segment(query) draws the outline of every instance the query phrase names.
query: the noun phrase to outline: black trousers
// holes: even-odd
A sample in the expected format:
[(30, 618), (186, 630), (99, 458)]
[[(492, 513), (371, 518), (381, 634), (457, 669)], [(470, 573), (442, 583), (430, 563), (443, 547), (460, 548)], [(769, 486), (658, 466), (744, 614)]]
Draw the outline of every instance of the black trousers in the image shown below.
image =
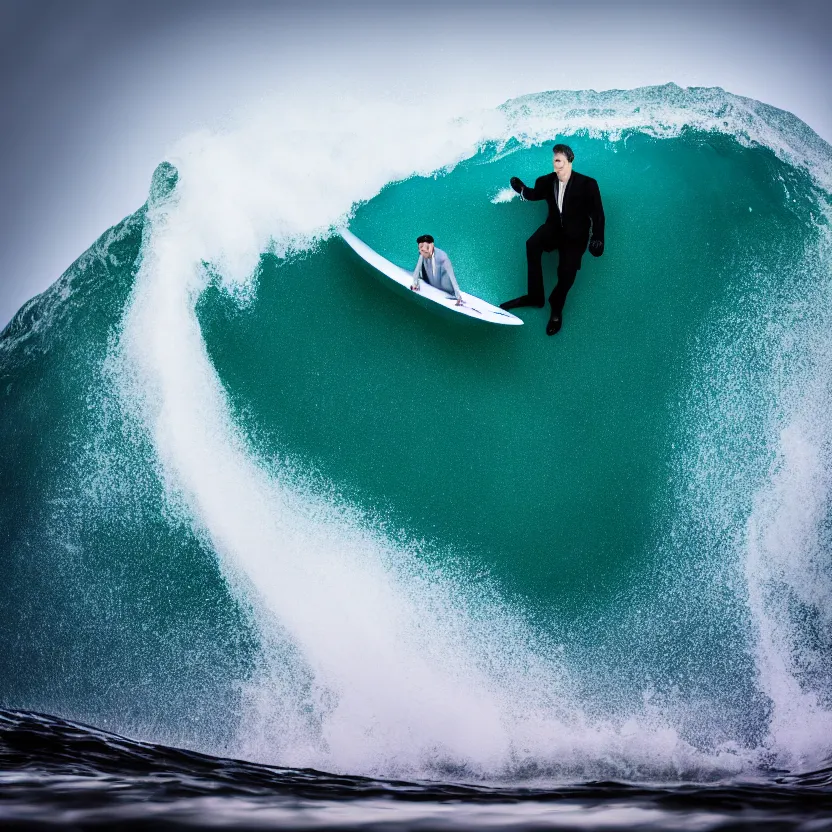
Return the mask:
[(528, 269), (528, 295), (542, 305), (544, 297), (544, 287), (542, 269), (542, 253), (559, 250), (559, 262), (557, 270), (558, 281), (549, 297), (549, 301), (553, 313), (562, 313), (568, 291), (572, 287), (581, 264), (582, 256), (586, 246), (581, 246), (563, 237), (562, 229), (558, 226), (544, 224), (536, 230), (526, 242)]

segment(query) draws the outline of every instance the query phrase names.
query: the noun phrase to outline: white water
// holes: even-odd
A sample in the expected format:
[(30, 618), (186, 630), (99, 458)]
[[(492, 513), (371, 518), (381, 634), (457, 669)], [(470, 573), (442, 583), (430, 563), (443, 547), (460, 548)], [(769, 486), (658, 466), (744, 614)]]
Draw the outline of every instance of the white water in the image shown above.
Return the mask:
[[(772, 443), (774, 460), (766, 483), (755, 496), (745, 539), (745, 571), (749, 601), (758, 636), (756, 651), (760, 685), (772, 702), (769, 742), (782, 761), (794, 767), (810, 767), (829, 755), (832, 744), (832, 694), (829, 646), (832, 641), (832, 557), (830, 553), (830, 507), (832, 503), (832, 326), (832, 281), (828, 281), (813, 293), (797, 291), (786, 314), (791, 325), (778, 345), (783, 356), (782, 381), (778, 393)], [(821, 251), (806, 258), (830, 276), (830, 238), (825, 232)]]
[[(123, 323), (119, 360), (123, 398), (151, 438), (172, 508), (211, 544), (232, 590), (258, 623), (265, 644), (262, 671), (250, 684), (239, 747), (245, 755), (277, 762), (360, 773), (430, 775), (448, 764), (484, 776), (499, 776), (530, 763), (574, 776), (706, 777), (742, 769), (757, 755), (731, 748), (699, 752), (678, 737), (671, 714), (614, 712), (589, 718), (548, 640), (499, 602), (487, 586), (471, 586), (423, 566), (407, 544), (394, 543), (366, 530), (358, 517), (311, 494), (252, 454), (230, 416), (226, 395), (207, 354), (194, 307), (206, 283), (203, 261), (221, 274), (225, 287), (245, 300), (256, 292), (253, 275), (262, 251), (289, 256), (309, 249), (388, 182), (442, 170), (474, 154), (481, 143), (515, 138), (526, 144), (582, 129), (614, 137), (634, 128), (660, 136), (676, 135), (686, 124), (723, 130), (745, 141), (758, 141), (807, 166), (819, 178), (826, 169), (809, 136), (760, 118), (749, 102), (715, 92), (697, 97), (669, 89), (594, 99), (575, 95), (453, 119), (437, 108), (426, 121), (401, 102), (339, 99), (295, 104), (286, 101), (248, 119), (237, 130), (188, 136), (170, 156), (181, 177), (173, 198), (151, 206), (142, 263)], [(761, 679), (772, 678), (770, 654), (782, 657), (783, 646), (761, 630)], [(749, 593), (753, 597), (755, 566), (749, 557)]]

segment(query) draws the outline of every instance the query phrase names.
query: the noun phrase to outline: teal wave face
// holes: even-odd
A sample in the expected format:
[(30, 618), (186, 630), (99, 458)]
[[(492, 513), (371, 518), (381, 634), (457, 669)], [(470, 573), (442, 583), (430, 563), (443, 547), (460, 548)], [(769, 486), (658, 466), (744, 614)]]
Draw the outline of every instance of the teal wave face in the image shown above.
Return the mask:
[[(19, 484), (0, 504), (9, 565), (2, 624), (22, 636), (0, 648), (0, 701), (80, 718), (144, 736), (277, 760), (357, 770), (434, 771), (448, 764), (491, 777), (515, 764), (564, 773), (706, 777), (760, 760), (760, 749), (806, 751), (788, 732), (802, 718), (822, 727), (828, 716), (828, 634), (822, 623), (828, 560), (824, 426), (816, 380), (827, 375), (829, 196), (807, 170), (744, 138), (691, 128), (661, 139), (634, 129), (621, 134), (552, 136), (547, 143), (485, 142), (476, 154), (440, 174), (399, 180), (354, 206), (350, 228), (379, 252), (408, 268), (416, 261), (415, 236), (428, 232), (450, 254), (462, 288), (495, 304), (524, 291), (524, 241), (545, 217), (543, 205), (494, 200), (513, 174), (528, 182), (551, 169), (551, 144), (565, 139), (576, 152), (575, 169), (599, 180), (607, 218), (606, 253), (598, 260), (586, 254), (556, 338), (545, 336), (546, 310), (525, 310), (523, 328), (458, 327), (387, 291), (363, 272), (336, 236), (298, 252), (261, 255), (254, 292), (228, 292), (222, 262), (192, 268), (190, 243), (176, 223), (192, 197), (170, 180), (149, 205), (109, 238), (4, 332), (2, 471), (16, 471)], [(809, 701), (791, 713), (779, 698), (784, 678)], [(795, 500), (814, 507), (797, 532)], [(556, 254), (543, 261), (548, 291), (553, 286)], [(425, 732), (425, 750), (405, 747), (414, 730)], [(488, 748), (464, 732), (492, 736)], [(190, 282), (175, 291), (179, 268)]]
[[(600, 260), (587, 255), (566, 306), (564, 331), (555, 339), (545, 336), (546, 310), (522, 312), (527, 325), (521, 331), (461, 330), (386, 292), (352, 264), (342, 244), (333, 239), (308, 258), (289, 264), (265, 258), (259, 278), (257, 303), (242, 311), (215, 287), (202, 298), (200, 316), (209, 351), (236, 407), (271, 452), (301, 457), (365, 510), (486, 565), (507, 587), (545, 608), (596, 606), (656, 566), (646, 558), (672, 520), (673, 465), (686, 393), (699, 382), (711, 323), (746, 327), (768, 311), (760, 289), (800, 270), (815, 202), (810, 181), (764, 149), (743, 149), (727, 137), (693, 134), (679, 139), (573, 140), (577, 169), (600, 180), (609, 221), (607, 252)], [(495, 303), (524, 291), (525, 240), (545, 217), (545, 205), (526, 203), (492, 204), (489, 198), (515, 173), (528, 181), (549, 170), (550, 145), (493, 159), (489, 150), (438, 179), (413, 179), (390, 187), (358, 211), (350, 228), (389, 258), (409, 267), (416, 258), (415, 235), (427, 229), (450, 254), (464, 289)], [(810, 197), (794, 205), (785, 201), (785, 184)], [(553, 285), (556, 254), (547, 258), (547, 287)], [(744, 321), (735, 308), (740, 296), (750, 306)]]
[[(484, 572), (496, 579), (502, 592), (553, 626), (603, 697), (639, 698), (649, 677), (654, 690), (682, 689), (713, 704), (720, 731), (758, 739), (765, 721), (766, 703), (757, 692), (751, 652), (753, 629), (737, 576), (741, 564), (723, 549), (740, 528), (771, 461), (766, 409), (757, 397), (773, 369), (758, 329), (786, 314), (784, 298), (817, 290), (822, 273), (806, 273), (806, 248), (821, 245), (819, 194), (808, 176), (783, 163), (765, 148), (744, 148), (728, 137), (692, 132), (677, 139), (575, 140), (576, 168), (601, 181), (608, 222), (606, 255), (597, 261), (587, 255), (567, 304), (564, 329), (555, 340), (544, 335), (546, 311), (528, 310), (523, 331), (462, 330), (402, 300), (367, 278), (336, 239), (295, 264), (263, 260), (256, 304), (243, 311), (215, 288), (204, 295), (199, 313), (208, 349), (236, 409), (266, 453), (296, 458), (301, 471), (310, 467), (373, 520), (430, 543), (435, 557), (461, 559), (470, 578)], [(415, 260), (413, 238), (429, 230), (452, 257), (464, 289), (494, 302), (523, 292), (525, 239), (544, 218), (545, 206), (489, 201), (513, 174), (530, 181), (547, 170), (549, 145), (495, 158), (488, 150), (439, 179), (413, 179), (392, 186), (358, 211), (350, 227), (379, 251), (404, 266)], [(721, 462), (723, 476), (744, 477), (745, 488), (721, 534), (690, 524), (685, 503), (693, 472), (679, 469), (679, 457), (716, 426), (696, 421), (695, 402), (724, 380), (709, 374), (707, 364), (736, 341), (748, 341), (737, 413), (730, 414), (734, 451)], [(556, 261), (552, 256), (546, 273), (550, 286)], [(686, 539), (670, 541), (684, 522)]]

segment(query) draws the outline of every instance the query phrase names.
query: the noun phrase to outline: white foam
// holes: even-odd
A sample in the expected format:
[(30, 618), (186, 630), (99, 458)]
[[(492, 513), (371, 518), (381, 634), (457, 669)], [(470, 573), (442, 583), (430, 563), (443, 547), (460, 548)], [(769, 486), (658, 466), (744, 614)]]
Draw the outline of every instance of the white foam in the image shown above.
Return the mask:
[(240, 741), (246, 754), (287, 764), (387, 774), (429, 772), (449, 763), (486, 775), (532, 764), (572, 771), (676, 776), (738, 770), (751, 757), (731, 749), (701, 754), (680, 739), (667, 718), (646, 711), (590, 720), (582, 710), (563, 667), (551, 657), (546, 640), (481, 587), (468, 587), (420, 564), (414, 552), (368, 531), (357, 516), (304, 492), (254, 456), (230, 416), (226, 394), (208, 356), (194, 308), (207, 283), (203, 263), (208, 261), (230, 291), (250, 298), (259, 257), (265, 250), (284, 256), (310, 248), (390, 181), (439, 172), (474, 154), (483, 143), (515, 139), (528, 144), (579, 130), (615, 136), (632, 129), (675, 136), (687, 125), (741, 134), (744, 141), (761, 141), (817, 170), (823, 166), (806, 148), (812, 139), (785, 133), (743, 101), (720, 92), (704, 99), (674, 88), (662, 92), (565, 95), (452, 118), (437, 107), (429, 115), (401, 101), (352, 99), (342, 96), (298, 102), (283, 99), (224, 132), (202, 132), (184, 139), (169, 156), (181, 175), (173, 198), (150, 207), (141, 265), (123, 325), (119, 359), (122, 393), (152, 439), (171, 504), (214, 549), (232, 590), (258, 621), (264, 644), (264, 665), (247, 693), (246, 731)]
[(492, 204), (500, 204), (507, 203), (519, 196), (512, 188), (501, 188), (491, 199)]
[[(832, 365), (832, 287), (828, 282), (798, 289), (797, 297), (780, 313), (787, 315), (788, 328), (777, 344), (786, 368), (781, 367), (772, 399), (773, 460), (769, 474), (755, 496), (745, 539), (745, 572), (750, 607), (757, 634), (756, 653), (760, 684), (772, 703), (769, 743), (783, 765), (799, 768), (813, 768), (828, 758), (832, 744), (832, 667), (829, 652), (832, 641), (832, 573), (830, 519), (832, 497), (832, 387), (829, 370)], [(821, 250), (807, 259), (821, 269), (830, 262), (831, 243), (828, 232), (823, 232)]]
[(746, 630), (754, 661), (757, 687), (767, 700), (768, 730), (762, 747), (778, 766), (805, 771), (825, 763), (832, 749), (832, 664), (828, 658), (832, 637), (832, 564), (830, 560), (829, 508), (832, 495), (832, 423), (829, 418), (832, 393), (829, 382), (832, 365), (832, 283), (829, 279), (832, 248), (828, 226), (817, 226), (818, 242), (805, 240), (800, 257), (770, 264), (753, 275), (757, 296), (745, 297), (743, 318), (731, 313), (703, 333), (699, 350), (703, 375), (692, 386), (688, 417), (696, 434), (694, 445), (678, 459), (687, 526), (677, 538), (698, 537), (718, 599), (722, 584), (737, 584), (733, 597), (746, 608), (734, 612), (732, 623)]

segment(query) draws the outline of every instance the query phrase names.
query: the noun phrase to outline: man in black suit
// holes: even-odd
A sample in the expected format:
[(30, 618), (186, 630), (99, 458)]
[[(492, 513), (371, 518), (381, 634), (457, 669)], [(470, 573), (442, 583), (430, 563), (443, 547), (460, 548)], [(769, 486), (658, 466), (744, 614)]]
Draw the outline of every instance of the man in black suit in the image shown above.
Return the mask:
[(533, 233), (526, 243), (528, 267), (528, 294), (501, 304), (501, 308), (508, 310), (525, 306), (543, 307), (545, 298), (542, 270), (542, 253), (559, 250), (558, 281), (549, 298), (551, 313), (546, 329), (547, 335), (554, 335), (562, 327), (562, 313), (567, 293), (573, 284), (588, 242), (590, 253), (596, 257), (603, 255), (605, 219), (597, 180), (572, 170), (574, 153), (566, 144), (556, 144), (553, 149), (553, 162), (554, 172), (537, 178), (534, 188), (527, 188), (518, 177), (511, 177), (510, 185), (523, 199), (533, 201), (546, 200), (549, 213), (544, 224)]

